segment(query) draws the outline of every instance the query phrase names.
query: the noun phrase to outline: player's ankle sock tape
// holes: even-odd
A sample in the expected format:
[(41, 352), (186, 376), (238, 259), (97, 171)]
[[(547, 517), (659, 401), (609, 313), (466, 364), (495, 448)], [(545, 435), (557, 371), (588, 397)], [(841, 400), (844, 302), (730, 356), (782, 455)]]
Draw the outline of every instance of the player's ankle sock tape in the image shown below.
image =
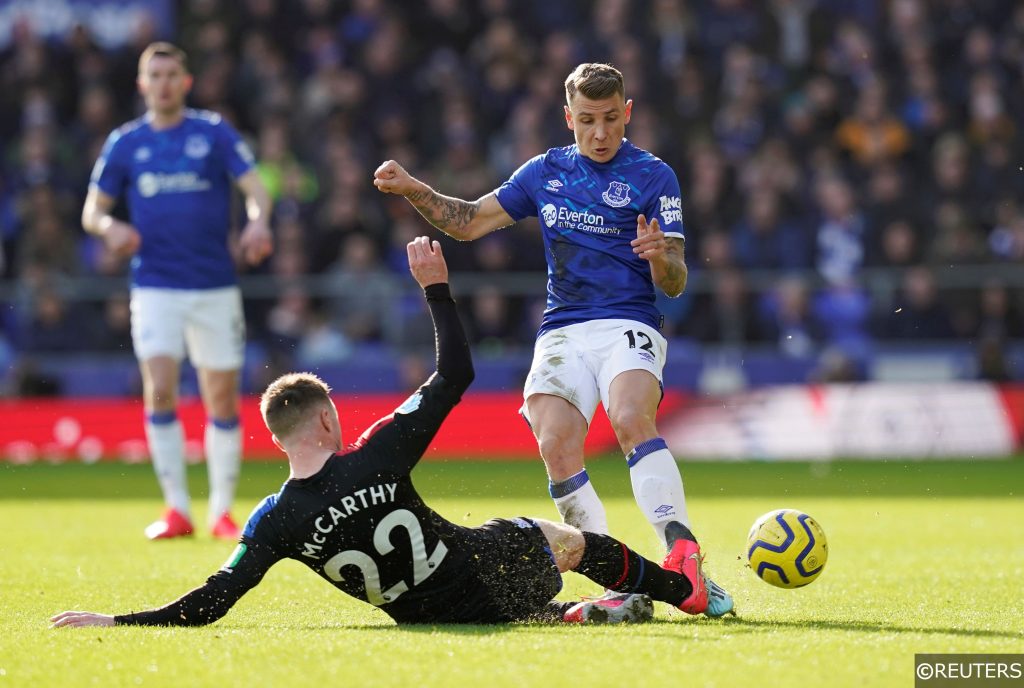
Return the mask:
[(578, 490), (588, 483), (590, 479), (585, 468), (578, 473), (565, 480), (557, 482), (549, 481), (549, 493), (552, 498), (558, 499), (569, 495)]
[(148, 422), (154, 425), (167, 425), (173, 423), (177, 420), (177, 414), (175, 410), (163, 412), (151, 412), (146, 415), (146, 418)]
[(667, 444), (663, 438), (656, 437), (649, 440), (642, 442), (626, 455), (627, 466), (631, 468), (648, 455), (658, 450), (667, 449)]
[(212, 418), (209, 421), (217, 428), (223, 430), (232, 430), (238, 427), (240, 423), (240, 419), (236, 415), (236, 417), (224, 419)]
[(596, 533), (584, 532), (585, 549), (579, 565), (575, 568), (576, 572), (613, 591), (644, 593), (656, 600), (678, 606), (692, 593), (692, 586), (689, 580), (681, 574), (663, 569), (655, 563), (642, 557), (614, 538)]

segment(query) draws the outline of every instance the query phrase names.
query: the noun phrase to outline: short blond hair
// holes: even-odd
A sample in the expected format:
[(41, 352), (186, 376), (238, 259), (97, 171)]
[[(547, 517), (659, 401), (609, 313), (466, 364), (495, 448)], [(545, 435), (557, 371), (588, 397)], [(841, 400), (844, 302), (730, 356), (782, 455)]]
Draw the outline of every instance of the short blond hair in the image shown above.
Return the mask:
[(623, 74), (611, 64), (599, 63), (582, 63), (575, 68), (565, 81), (566, 102), (571, 103), (577, 92), (592, 100), (601, 100), (612, 96), (617, 93), (625, 98)]
[(311, 373), (290, 373), (281, 376), (271, 383), (261, 396), (260, 409), (264, 421), (271, 433), (280, 440), (289, 436), (302, 424), (312, 411), (330, 403), (330, 388), (322, 379)]
[(185, 72), (188, 73), (187, 55), (184, 50), (169, 42), (161, 41), (152, 43), (146, 47), (140, 56), (138, 66), (138, 71), (140, 75), (143, 73), (150, 59), (157, 56), (164, 57), (169, 57), (179, 62)]

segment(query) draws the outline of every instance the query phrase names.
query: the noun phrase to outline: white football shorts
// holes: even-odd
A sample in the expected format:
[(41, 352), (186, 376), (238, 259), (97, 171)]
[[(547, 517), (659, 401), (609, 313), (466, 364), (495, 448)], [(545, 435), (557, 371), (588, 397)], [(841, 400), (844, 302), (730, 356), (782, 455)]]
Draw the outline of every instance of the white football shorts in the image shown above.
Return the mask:
[(239, 370), (243, 365), (245, 330), (241, 292), (237, 286), (213, 289), (191, 290), (144, 287), (132, 288), (130, 304), (133, 345), (137, 359), (144, 360), (160, 355), (170, 356), (179, 362), (186, 354), (194, 367), (212, 370)]
[(667, 341), (656, 329), (636, 321), (621, 319), (603, 319), (570, 325), (545, 332), (536, 342), (532, 366), (524, 387), (522, 414), (531, 423), (525, 400), (535, 394), (547, 394), (562, 397), (577, 407), (589, 425), (599, 402), (608, 409), (610, 383), (622, 372), (639, 369), (649, 371), (661, 384), (667, 349)]

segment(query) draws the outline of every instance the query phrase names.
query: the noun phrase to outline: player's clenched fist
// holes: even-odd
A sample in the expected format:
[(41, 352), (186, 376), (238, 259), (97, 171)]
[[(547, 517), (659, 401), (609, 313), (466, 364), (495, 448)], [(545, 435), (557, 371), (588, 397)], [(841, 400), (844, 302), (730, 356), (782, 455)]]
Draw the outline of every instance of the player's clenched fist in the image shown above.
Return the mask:
[(381, 164), (374, 173), (374, 185), (381, 191), (405, 196), (412, 192), (416, 189), (416, 180), (398, 163), (392, 160), (388, 160)]
[(420, 236), (408, 243), (407, 249), (410, 271), (420, 286), (424, 288), (433, 284), (447, 283), (448, 279), (447, 267), (438, 241), (431, 242), (428, 237)]
[(239, 237), (239, 248), (245, 261), (251, 265), (257, 265), (273, 252), (273, 239), (269, 227), (264, 219), (256, 221), (250, 221)]
[(104, 228), (101, 236), (108, 250), (119, 258), (126, 258), (135, 254), (141, 246), (141, 238), (139, 232), (131, 225), (122, 221), (113, 220)]

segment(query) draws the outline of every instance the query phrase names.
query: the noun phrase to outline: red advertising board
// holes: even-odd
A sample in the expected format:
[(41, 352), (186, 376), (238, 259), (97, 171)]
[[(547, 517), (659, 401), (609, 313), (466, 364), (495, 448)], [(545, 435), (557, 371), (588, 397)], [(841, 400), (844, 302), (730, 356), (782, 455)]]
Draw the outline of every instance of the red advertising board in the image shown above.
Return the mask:
[[(136, 462), (148, 461), (143, 425), (143, 409), (140, 401), (117, 399), (79, 399), (73, 400), (23, 399), (0, 401), (0, 459), (22, 463), (40, 460), (57, 461), (92, 461), (108, 459)], [(517, 413), (522, 401), (518, 393), (469, 393), (454, 410), (428, 450), (427, 457), (464, 458), (534, 458), (538, 456), (535, 440), (527, 425)], [(344, 441), (353, 441), (369, 426), (401, 404), (406, 396), (391, 394), (369, 394), (334, 398), (340, 413)], [(243, 399), (242, 418), (246, 459), (284, 459), (272, 442), (259, 414), (258, 398)], [(202, 455), (202, 440), (206, 419), (199, 399), (183, 401), (178, 415), (186, 429), (188, 458), (198, 461)], [(588, 451), (614, 451), (617, 445), (607, 419), (599, 408), (588, 439)], [(683, 395), (669, 392), (662, 406), (663, 413), (679, 406)]]

